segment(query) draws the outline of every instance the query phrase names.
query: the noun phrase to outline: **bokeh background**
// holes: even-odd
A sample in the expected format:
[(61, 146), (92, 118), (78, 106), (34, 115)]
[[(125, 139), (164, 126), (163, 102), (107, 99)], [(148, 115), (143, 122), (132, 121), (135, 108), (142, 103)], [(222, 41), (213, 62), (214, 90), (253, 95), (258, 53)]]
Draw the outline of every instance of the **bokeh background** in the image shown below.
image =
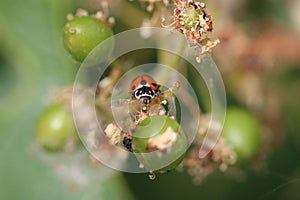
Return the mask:
[[(34, 143), (35, 125), (41, 113), (49, 101), (51, 92), (60, 87), (72, 84), (79, 64), (74, 61), (63, 48), (62, 37), (62, 29), (68, 13), (74, 13), (79, 6), (93, 12), (100, 7), (100, 1), (94, 0), (81, 1), (77, 0), (0, 0), (0, 199), (147, 199), (273, 199), (299, 199), (300, 179), (300, 47), (300, 2), (296, 0), (249, 0), (207, 1), (207, 10), (212, 13), (215, 19), (215, 31), (213, 36), (221, 40), (221, 44), (213, 50), (213, 57), (222, 74), (225, 83), (228, 100), (228, 104), (246, 107), (256, 115), (262, 126), (264, 139), (263, 153), (256, 163), (238, 170), (234, 174), (217, 172), (207, 178), (199, 185), (195, 185), (188, 173), (175, 171), (165, 175), (159, 175), (155, 181), (150, 181), (146, 174), (122, 174), (103, 167), (88, 166), (88, 153), (72, 155), (68, 154), (56, 156), (41, 154), (36, 150)], [(142, 21), (151, 15), (145, 11), (145, 6), (136, 1), (117, 0), (109, 2), (112, 6), (111, 14), (117, 18), (114, 33), (141, 26)], [(74, 166), (74, 171), (60, 170), (59, 163), (67, 163)], [(72, 184), (72, 179), (82, 179), (82, 185)]]

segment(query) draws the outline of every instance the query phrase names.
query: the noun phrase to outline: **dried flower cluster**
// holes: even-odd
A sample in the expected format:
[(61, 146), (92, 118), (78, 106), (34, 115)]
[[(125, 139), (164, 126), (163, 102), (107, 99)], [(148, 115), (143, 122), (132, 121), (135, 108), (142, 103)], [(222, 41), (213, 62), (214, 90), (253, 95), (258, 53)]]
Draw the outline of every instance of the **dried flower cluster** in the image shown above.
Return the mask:
[(177, 133), (170, 127), (168, 127), (166, 131), (162, 134), (153, 138), (150, 138), (147, 145), (147, 149), (150, 151), (155, 151), (159, 154), (157, 155), (163, 155), (161, 154), (167, 153), (171, 150), (172, 144), (176, 141), (177, 135)]
[[(175, 7), (172, 18), (173, 18), (173, 23), (166, 25), (162, 24), (163, 27), (170, 28), (178, 31), (185, 35), (190, 45), (194, 47), (200, 48), (200, 56), (205, 53), (208, 52), (220, 42), (219, 40), (212, 41), (207, 35), (213, 31), (213, 19), (210, 13), (207, 12), (205, 3), (201, 2), (195, 2), (191, 0), (179, 0), (174, 2)], [(163, 17), (162, 22), (166, 21)], [(197, 58), (198, 60), (201, 58)]]
[(73, 87), (71, 86), (66, 86), (62, 88), (55, 89), (51, 95), (51, 97), (50, 101), (52, 104), (55, 103), (64, 102), (70, 105), (72, 104), (72, 97)]
[(216, 144), (214, 148), (205, 158), (201, 159), (199, 159), (199, 154), (200, 146), (202, 146), (198, 144), (199, 148), (195, 148), (190, 151), (187, 155), (185, 159), (183, 160), (182, 167), (185, 167), (190, 175), (194, 178), (195, 183), (201, 183), (202, 180), (209, 175), (213, 173), (217, 170), (226, 171), (229, 165), (231, 165), (235, 164), (236, 160), (236, 155), (232, 148), (227, 144), (223, 138), (220, 138)]
[[(220, 137), (212, 150), (208, 154), (207, 156), (201, 159), (199, 157), (199, 153), (200, 149), (203, 144), (203, 140), (206, 134), (209, 122), (210, 121), (208, 117), (203, 117), (200, 121), (201, 127), (202, 127), (199, 131), (198, 135), (194, 141), (196, 147), (191, 150), (187, 155), (183, 161), (181, 167), (186, 168), (188, 172), (194, 179), (195, 183), (201, 183), (204, 178), (213, 173), (217, 170), (223, 171), (223, 172), (227, 170), (228, 166), (235, 164), (237, 160), (237, 156), (235, 152), (229, 144), (227, 144), (224, 138)], [(217, 130), (218, 127), (212, 127)], [(218, 126), (217, 124), (214, 125)]]
[(174, 3), (175, 7), (173, 16), (174, 20), (176, 23), (176, 29), (178, 30), (185, 35), (186, 35), (192, 45), (196, 45), (200, 43), (204, 38), (207, 33), (212, 31), (213, 29), (212, 23), (213, 21), (212, 16), (208, 13), (206, 11), (206, 6), (205, 4), (201, 2), (183, 1), (179, 1)]
[(106, 128), (104, 131), (106, 135), (109, 139), (110, 143), (116, 145), (121, 144), (124, 136), (124, 132), (120, 131), (122, 130), (118, 128), (119, 127), (112, 123), (110, 123)]

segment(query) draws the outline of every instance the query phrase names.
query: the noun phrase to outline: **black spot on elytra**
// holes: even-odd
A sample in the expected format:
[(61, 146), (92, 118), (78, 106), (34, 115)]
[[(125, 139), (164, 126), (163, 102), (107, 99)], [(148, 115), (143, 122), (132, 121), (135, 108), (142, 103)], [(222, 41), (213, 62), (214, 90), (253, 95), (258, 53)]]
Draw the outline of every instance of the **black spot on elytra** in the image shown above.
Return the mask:
[(142, 85), (146, 85), (147, 82), (144, 80), (143, 80), (139, 83)]

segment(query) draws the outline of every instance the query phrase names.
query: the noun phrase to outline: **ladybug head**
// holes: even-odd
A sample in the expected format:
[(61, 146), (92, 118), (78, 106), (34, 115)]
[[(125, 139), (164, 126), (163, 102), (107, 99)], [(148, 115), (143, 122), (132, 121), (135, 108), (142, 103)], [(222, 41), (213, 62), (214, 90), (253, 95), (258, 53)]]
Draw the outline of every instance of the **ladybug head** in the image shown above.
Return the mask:
[(158, 92), (159, 91), (152, 90), (151, 87), (145, 86), (142, 87), (138, 89), (133, 93), (134, 97), (135, 98), (139, 100), (140, 100), (140, 102), (144, 104), (148, 104), (151, 103), (151, 99), (157, 96)]

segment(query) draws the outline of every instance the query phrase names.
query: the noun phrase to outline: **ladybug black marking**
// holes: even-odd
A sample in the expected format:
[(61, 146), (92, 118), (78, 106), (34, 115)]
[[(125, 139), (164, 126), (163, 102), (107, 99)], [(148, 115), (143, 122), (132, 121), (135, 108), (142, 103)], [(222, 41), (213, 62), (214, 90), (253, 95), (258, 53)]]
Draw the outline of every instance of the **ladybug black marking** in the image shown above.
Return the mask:
[(160, 87), (156, 82), (154, 79), (149, 76), (145, 75), (135, 78), (132, 82), (130, 88), (131, 99), (138, 99), (143, 104), (150, 104), (152, 99), (155, 97), (157, 97), (160, 91), (159, 88)]

